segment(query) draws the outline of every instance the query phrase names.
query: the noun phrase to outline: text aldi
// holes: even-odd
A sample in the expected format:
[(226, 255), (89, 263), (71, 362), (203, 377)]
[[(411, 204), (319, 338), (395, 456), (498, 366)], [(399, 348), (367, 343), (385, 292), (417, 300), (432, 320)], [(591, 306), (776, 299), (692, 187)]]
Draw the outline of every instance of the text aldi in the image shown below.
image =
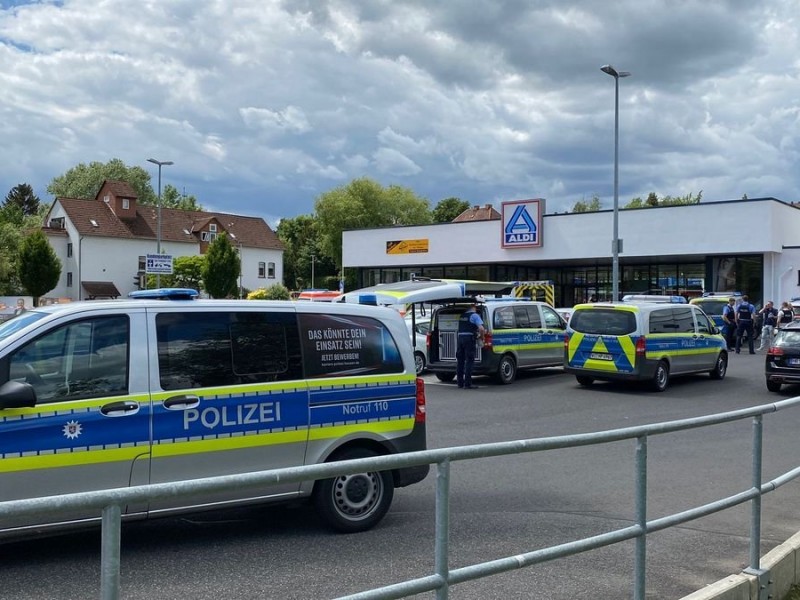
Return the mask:
[(502, 247), (507, 248), (532, 247), (542, 247), (541, 225), (544, 208), (544, 199), (530, 199), (526, 200), (511, 201), (502, 203)]

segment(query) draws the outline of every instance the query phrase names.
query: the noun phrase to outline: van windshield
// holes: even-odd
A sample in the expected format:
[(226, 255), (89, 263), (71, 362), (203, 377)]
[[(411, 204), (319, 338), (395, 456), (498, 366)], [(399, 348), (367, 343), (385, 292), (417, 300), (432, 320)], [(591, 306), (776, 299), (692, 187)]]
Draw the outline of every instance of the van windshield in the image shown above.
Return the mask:
[(636, 330), (636, 321), (634, 312), (624, 310), (595, 308), (587, 310), (578, 310), (573, 313), (570, 323), (570, 328), (579, 333), (602, 335), (626, 335), (632, 333)]
[(0, 324), (0, 340), (5, 338), (22, 329), (28, 325), (48, 315), (47, 313), (28, 310)]
[(698, 306), (708, 315), (719, 315), (723, 314), (724, 307), (728, 304), (728, 300), (718, 300), (698, 300), (693, 302)]

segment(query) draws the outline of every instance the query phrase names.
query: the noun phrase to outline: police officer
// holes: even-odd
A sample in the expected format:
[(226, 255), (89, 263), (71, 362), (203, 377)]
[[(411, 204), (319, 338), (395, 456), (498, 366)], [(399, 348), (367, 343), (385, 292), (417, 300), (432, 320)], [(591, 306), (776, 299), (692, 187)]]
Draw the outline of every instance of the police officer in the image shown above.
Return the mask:
[(472, 384), (472, 371), (475, 358), (476, 341), (483, 338), (485, 331), (483, 322), (477, 311), (477, 303), (472, 303), (469, 309), (462, 314), (458, 323), (457, 350), (456, 354), (457, 362), (457, 383), (459, 388), (470, 389), (478, 388)]
[(749, 351), (750, 354), (755, 354), (753, 337), (754, 333), (753, 321), (755, 313), (755, 307), (749, 303), (748, 295), (744, 295), (741, 302), (736, 310), (736, 340), (735, 351), (738, 355), (740, 351), (742, 337), (746, 332), (748, 341)]
[(766, 339), (767, 348), (771, 348), (777, 323), (778, 314), (778, 310), (774, 308), (774, 305), (772, 301), (768, 301), (764, 307), (759, 312), (763, 317), (763, 323), (760, 344), (758, 350), (762, 350)]
[(728, 351), (733, 351), (734, 349), (736, 329), (736, 316), (735, 303), (736, 301), (734, 297), (730, 297), (727, 305), (723, 308), (722, 319), (725, 325), (725, 330), (724, 332)]

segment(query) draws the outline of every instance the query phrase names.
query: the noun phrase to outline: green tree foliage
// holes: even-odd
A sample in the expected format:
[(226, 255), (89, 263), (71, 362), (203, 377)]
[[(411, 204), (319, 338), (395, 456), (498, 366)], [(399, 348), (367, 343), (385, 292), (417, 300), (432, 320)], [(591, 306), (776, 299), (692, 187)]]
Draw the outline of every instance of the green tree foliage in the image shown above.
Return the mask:
[(336, 266), (332, 259), (324, 256), (318, 244), (317, 217), (310, 215), (301, 215), (296, 217), (282, 219), (278, 225), (276, 233), (285, 246), (283, 258), (284, 284), (290, 289), (299, 289), (310, 286), (312, 266), (312, 256), (314, 256), (314, 281), (322, 281), (317, 276), (323, 277), (336, 272)]
[(248, 300), (290, 300), (290, 291), (282, 283), (277, 283), (267, 288), (260, 288), (251, 292), (247, 296)]
[(160, 287), (173, 287), (190, 288), (200, 291), (202, 286), (202, 271), (206, 261), (206, 257), (202, 255), (196, 256), (182, 256), (174, 258), (173, 269), (173, 274), (169, 275), (161, 275), (159, 279), (153, 274), (147, 275), (147, 289), (154, 289), (157, 285), (157, 281), (160, 280)]
[(44, 234), (41, 230), (35, 230), (32, 234), (25, 238), (21, 245), (19, 254), (18, 271), (20, 282), (25, 290), (34, 297), (34, 304), (38, 303), (38, 298), (56, 287), (61, 271), (61, 263)]
[(205, 209), (198, 202), (195, 196), (191, 195), (181, 194), (176, 187), (170, 184), (166, 184), (162, 190), (162, 207), (184, 210), (202, 211)]
[(601, 202), (599, 196), (596, 194), (594, 194), (589, 202), (581, 201), (576, 202), (571, 211), (575, 213), (592, 212), (596, 212), (601, 210)]
[(41, 203), (39, 198), (34, 193), (32, 188), (29, 184), (21, 183), (10, 190), (5, 199), (0, 210), (11, 212), (19, 213), (20, 217), (16, 217), (17, 222), (21, 223), (22, 218), (29, 216), (38, 215)]
[(415, 195), (409, 188), (394, 185), (384, 188), (377, 182), (368, 178), (361, 178), (320, 195), (315, 204), (320, 251), (323, 255), (332, 259), (337, 267), (341, 267), (342, 231), (350, 229), (359, 229), (400, 225), (419, 225), (431, 223), (432, 218), (428, 201)]
[(115, 158), (106, 163), (92, 162), (88, 165), (81, 163), (51, 181), (47, 188), (48, 193), (56, 197), (85, 198), (94, 198), (99, 190), (104, 180), (126, 181), (137, 193), (139, 203), (153, 205), (157, 204), (157, 196), (152, 187), (150, 181), (151, 177), (149, 172), (138, 166), (128, 167), (119, 159)]
[(226, 234), (221, 234), (209, 246), (206, 256), (205, 264), (202, 270), (202, 276), (206, 291), (213, 298), (238, 297), (238, 281), (241, 265), (239, 255), (231, 244)]
[(471, 207), (468, 201), (462, 200), (456, 197), (450, 197), (440, 201), (432, 211), (432, 218), (434, 223), (444, 223), (451, 222), (457, 217)]
[(622, 208), (627, 209), (636, 208), (664, 206), (681, 205), (699, 204), (702, 197), (702, 189), (696, 196), (692, 193), (682, 196), (678, 196), (674, 197), (669, 195), (659, 198), (655, 192), (650, 192), (644, 201), (639, 197), (634, 198)]

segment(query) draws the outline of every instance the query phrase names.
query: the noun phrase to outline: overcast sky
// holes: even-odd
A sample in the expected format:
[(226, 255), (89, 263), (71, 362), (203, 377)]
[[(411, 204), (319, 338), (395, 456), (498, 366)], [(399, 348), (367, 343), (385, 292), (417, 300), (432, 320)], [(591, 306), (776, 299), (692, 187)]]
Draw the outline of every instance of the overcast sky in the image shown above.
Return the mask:
[(800, 0), (577, 0), (75, 0), (31, 2), (0, 0), (0, 200), (18, 183), (29, 183), (42, 200), (53, 200), (45, 190), (51, 180), (77, 164), (118, 158), (151, 171), (154, 189), (158, 171), (146, 158), (175, 161), (162, 171), (162, 181), (195, 196), (206, 209), (263, 217), (274, 226), (280, 218), (312, 213), (317, 196), (361, 176), (408, 187), (432, 204), (452, 195), (480, 205), (524, 198), (546, 198), (546, 213), (562, 212), (597, 193), (606, 209), (613, 203), (614, 125), (614, 79), (599, 70), (606, 62), (633, 75), (619, 81), (619, 203), (637, 196), (703, 194), (704, 202), (770, 196), (786, 201), (800, 201), (800, 83)]

